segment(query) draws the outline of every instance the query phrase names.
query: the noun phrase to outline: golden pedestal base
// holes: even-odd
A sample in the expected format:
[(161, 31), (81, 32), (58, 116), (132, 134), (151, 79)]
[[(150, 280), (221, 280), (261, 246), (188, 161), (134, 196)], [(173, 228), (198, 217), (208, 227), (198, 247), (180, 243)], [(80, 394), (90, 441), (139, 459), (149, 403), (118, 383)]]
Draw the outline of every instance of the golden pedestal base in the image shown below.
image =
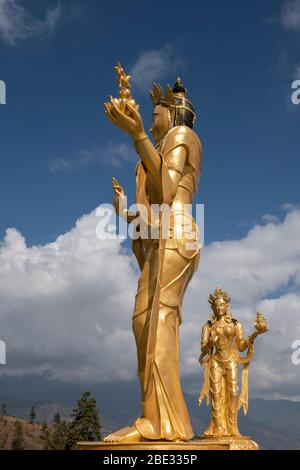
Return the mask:
[(216, 450), (259, 450), (258, 444), (245, 435), (240, 437), (229, 437), (211, 438), (205, 437), (187, 442), (147, 441), (136, 443), (117, 443), (95, 442), (78, 442), (77, 445), (79, 450), (110, 451), (134, 451), (138, 450), (155, 451), (174, 451), (172, 450), (189, 451)]

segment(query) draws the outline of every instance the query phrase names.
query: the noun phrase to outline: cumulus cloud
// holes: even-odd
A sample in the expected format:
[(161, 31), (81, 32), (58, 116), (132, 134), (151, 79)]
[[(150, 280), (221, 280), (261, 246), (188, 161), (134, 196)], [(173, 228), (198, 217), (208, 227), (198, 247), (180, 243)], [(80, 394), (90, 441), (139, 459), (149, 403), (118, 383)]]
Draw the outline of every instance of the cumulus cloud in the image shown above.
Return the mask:
[(262, 220), (267, 223), (273, 223), (271, 222), (275, 223), (279, 222), (279, 217), (273, 214), (265, 214), (262, 216)]
[(262, 337), (257, 339), (257, 352), (251, 368), (252, 385), (256, 394), (263, 397), (268, 389), (269, 396), (275, 392), (287, 395), (292, 389), (295, 394), (299, 386), (299, 369), (291, 362), (293, 340), (300, 339), (300, 242), (299, 238), (300, 220), (300, 211), (291, 207), (283, 222), (269, 223), (263, 226), (255, 225), (244, 239), (214, 243), (204, 249), (198, 273), (193, 280), (185, 305), (186, 320), (182, 327), (183, 353), (183, 373), (192, 375), (195, 368), (195, 358), (199, 352), (199, 343), (200, 325), (208, 314), (207, 295), (220, 283), (232, 296), (231, 308), (234, 316), (245, 324), (246, 336), (254, 329), (252, 324), (256, 311), (263, 311), (269, 323), (270, 331)]
[(131, 74), (133, 78), (132, 80), (134, 84), (142, 91), (149, 89), (154, 81), (162, 80), (168, 75), (178, 73), (178, 69), (183, 66), (183, 62), (178, 51), (170, 43), (168, 45), (159, 50), (152, 50), (143, 52), (132, 67)]
[(287, 29), (295, 31), (300, 31), (300, 0), (289, 0), (284, 3), (284, 4), (282, 8), (281, 17), (281, 21), (283, 26)]
[(46, 10), (45, 17), (43, 20), (35, 18), (21, 5), (15, 0), (0, 0), (0, 36), (9, 44), (13, 45), (22, 40), (32, 37), (39, 37), (53, 31), (57, 25), (61, 17), (62, 9), (60, 4), (57, 4), (54, 8)]
[[(71, 231), (60, 236), (55, 242), (40, 246), (28, 247), (22, 235), (15, 229), (8, 229), (0, 250), (0, 339), (7, 342), (7, 366), (1, 366), (2, 373), (16, 375), (50, 371), (53, 377), (68, 381), (89, 383), (116, 380), (130, 380), (136, 376), (136, 353), (131, 327), (131, 321), (137, 284), (138, 272), (131, 252), (125, 249), (120, 240), (101, 240), (95, 235), (100, 216), (94, 211), (80, 219)], [(281, 221), (254, 226), (244, 239), (214, 243), (204, 248), (199, 268), (188, 289), (183, 308), (183, 323), (181, 329), (181, 374), (191, 381), (201, 373), (197, 364), (201, 327), (209, 315), (208, 295), (219, 284), (231, 294), (233, 315), (245, 325), (245, 335), (252, 333), (256, 311), (263, 311), (269, 323), (270, 332), (257, 339), (256, 356), (251, 368), (253, 396), (299, 396), (299, 367), (292, 364), (292, 343), (300, 337), (300, 210), (294, 207)]]
[(111, 378), (112, 363), (116, 360), (111, 355), (113, 351), (118, 356), (113, 378), (127, 378), (129, 373), (134, 355), (134, 347), (130, 331), (130, 316), (134, 300), (133, 295), (136, 279), (136, 275), (129, 256), (121, 250), (121, 242), (117, 240), (100, 240), (95, 234), (100, 219), (94, 210), (92, 214), (82, 217), (71, 231), (57, 238), (56, 242), (41, 246), (27, 247), (24, 238), (16, 229), (8, 229), (0, 250), (0, 309), (1, 339), (7, 343), (7, 367), (1, 371), (6, 374), (18, 375), (30, 372), (41, 373), (49, 370), (56, 377), (71, 381), (93, 380), (97, 382)]

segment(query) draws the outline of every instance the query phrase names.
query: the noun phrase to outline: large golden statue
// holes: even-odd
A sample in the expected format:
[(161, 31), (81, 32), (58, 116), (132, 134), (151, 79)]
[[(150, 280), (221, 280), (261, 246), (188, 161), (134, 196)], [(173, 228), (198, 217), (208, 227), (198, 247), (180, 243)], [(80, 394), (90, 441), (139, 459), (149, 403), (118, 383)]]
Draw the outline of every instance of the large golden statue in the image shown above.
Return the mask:
[[(155, 142), (154, 146), (145, 131), (138, 106), (130, 94), (130, 76), (126, 75), (122, 67), (119, 65), (115, 68), (120, 91), (119, 98), (110, 98), (110, 102), (105, 103), (106, 114), (110, 121), (131, 137), (139, 159), (136, 169), (136, 200), (138, 213), (129, 212), (124, 206), (125, 194), (117, 180), (113, 178), (113, 187), (115, 192), (114, 205), (118, 215), (126, 219), (128, 223), (134, 223), (143, 235), (133, 240), (133, 250), (141, 270), (132, 321), (138, 356), (138, 376), (140, 381), (142, 401), (142, 415), (130, 426), (115, 432), (106, 437), (105, 442), (137, 442), (147, 440), (188, 441), (194, 436), (180, 383), (179, 362), (179, 328), (182, 319), (181, 308), (184, 294), (189, 282), (198, 266), (200, 255), (199, 233), (195, 221), (185, 209), (185, 205), (189, 205), (197, 191), (199, 177), (201, 170), (201, 143), (192, 129), (195, 121), (195, 112), (191, 103), (187, 98), (187, 92), (179, 78), (173, 89), (168, 85), (164, 95), (159, 85), (155, 84), (150, 94), (154, 108), (151, 132)], [(170, 207), (170, 224), (165, 237), (162, 228), (162, 211), (155, 215), (152, 204)], [(150, 229), (150, 237), (145, 235), (145, 226)], [(158, 236), (154, 235), (156, 227)]]
[[(206, 403), (211, 404), (211, 422), (204, 436), (218, 437), (229, 436), (236, 437), (240, 436), (237, 419), (239, 410), (242, 406), (246, 415), (248, 408), (248, 368), (254, 353), (253, 343), (256, 337), (268, 331), (267, 324), (262, 314), (258, 313), (254, 322), (255, 332), (245, 340), (242, 325), (231, 316), (229, 309), (230, 297), (218, 287), (208, 299), (214, 313), (204, 326), (202, 331), (200, 365), (205, 364), (204, 383), (199, 399), (200, 405), (204, 397), (208, 398)], [(241, 392), (238, 396), (238, 368), (239, 364), (243, 365)], [(246, 357), (240, 357), (238, 353), (247, 351)]]

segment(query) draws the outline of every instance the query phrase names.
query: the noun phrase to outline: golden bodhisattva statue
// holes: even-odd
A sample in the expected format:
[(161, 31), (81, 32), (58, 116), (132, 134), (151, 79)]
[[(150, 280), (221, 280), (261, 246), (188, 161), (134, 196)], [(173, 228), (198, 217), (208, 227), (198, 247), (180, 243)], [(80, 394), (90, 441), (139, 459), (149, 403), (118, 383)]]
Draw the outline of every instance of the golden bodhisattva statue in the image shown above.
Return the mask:
[[(116, 69), (120, 93), (118, 98), (110, 98), (110, 102), (105, 103), (106, 114), (111, 122), (131, 137), (139, 159), (136, 168), (136, 201), (138, 213), (129, 212), (124, 205), (125, 195), (117, 180), (113, 178), (113, 188), (115, 192), (114, 205), (118, 215), (126, 219), (128, 223), (135, 223), (137, 230), (158, 228), (158, 235), (141, 236), (133, 240), (133, 251), (137, 259), (141, 274), (139, 279), (132, 321), (137, 350), (138, 364), (138, 376), (140, 381), (142, 401), (142, 415), (130, 426), (115, 432), (106, 437), (105, 442), (120, 443), (163, 440), (168, 441), (188, 441), (194, 436), (181, 387), (179, 368), (179, 328), (182, 318), (181, 306), (187, 286), (198, 266), (200, 255), (199, 231), (192, 216), (186, 214), (185, 205), (189, 205), (197, 191), (201, 167), (201, 145), (199, 139), (192, 129), (195, 121), (195, 112), (191, 103), (187, 98), (187, 92), (179, 78), (173, 89), (168, 85), (164, 95), (159, 85), (155, 84), (150, 94), (154, 108), (152, 130), (155, 145), (145, 132), (139, 109), (130, 93), (130, 76), (126, 75), (122, 67), (118, 65)], [(170, 225), (167, 232), (167, 236), (163, 236), (161, 210), (158, 216), (152, 208), (152, 204), (170, 207)]]
[[(210, 319), (204, 326), (202, 331), (200, 364), (205, 365), (204, 374), (204, 384), (199, 399), (199, 406), (205, 396), (211, 407), (211, 422), (204, 436), (217, 437), (231, 436), (236, 437), (240, 436), (238, 425), (238, 411), (242, 406), (246, 415), (248, 409), (248, 368), (254, 353), (253, 345), (255, 338), (268, 330), (267, 324), (262, 314), (258, 313), (254, 322), (255, 332), (245, 340), (242, 325), (231, 316), (229, 309), (230, 297), (218, 287), (214, 293), (210, 295), (209, 300), (213, 313)], [(243, 365), (241, 392), (238, 396), (238, 365)], [(238, 354), (247, 350), (247, 355), (242, 357)]]

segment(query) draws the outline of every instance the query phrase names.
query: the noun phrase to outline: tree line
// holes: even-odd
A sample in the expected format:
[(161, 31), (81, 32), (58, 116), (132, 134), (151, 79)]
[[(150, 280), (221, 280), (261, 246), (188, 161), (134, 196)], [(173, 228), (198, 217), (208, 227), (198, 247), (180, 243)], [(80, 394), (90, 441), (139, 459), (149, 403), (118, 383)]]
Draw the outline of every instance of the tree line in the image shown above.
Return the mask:
[[(97, 441), (101, 440), (101, 421), (97, 407), (96, 400), (92, 395), (90, 391), (86, 391), (81, 394), (76, 406), (72, 411), (70, 420), (63, 420), (59, 412), (54, 415), (53, 421), (52, 425), (48, 425), (46, 421), (43, 423), (40, 435), (43, 450), (75, 450), (77, 441)], [(24, 430), (21, 422), (16, 419), (14, 426), (13, 437), (11, 447), (12, 450), (22, 450), (25, 448), (24, 437)], [(36, 423), (36, 412), (34, 407), (31, 407), (28, 420), (30, 424)], [(7, 405), (2, 403), (1, 410), (1, 420), (4, 421), (7, 414)], [(0, 448), (5, 448), (6, 444), (5, 437), (5, 433), (0, 438)]]

